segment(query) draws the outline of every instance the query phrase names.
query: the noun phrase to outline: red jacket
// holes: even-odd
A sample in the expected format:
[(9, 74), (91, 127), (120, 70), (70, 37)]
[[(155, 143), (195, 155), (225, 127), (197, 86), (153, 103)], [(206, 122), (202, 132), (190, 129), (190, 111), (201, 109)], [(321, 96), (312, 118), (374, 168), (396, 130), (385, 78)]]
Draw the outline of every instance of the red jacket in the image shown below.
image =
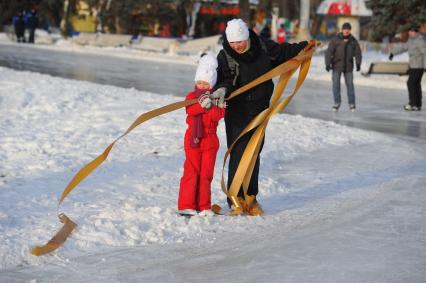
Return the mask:
[[(186, 111), (187, 115), (186, 122), (188, 126), (185, 134), (184, 145), (184, 149), (194, 149), (190, 147), (190, 139), (192, 132), (194, 121), (194, 117), (197, 115), (202, 114), (203, 133), (203, 137), (201, 141), (199, 149), (204, 150), (214, 148), (219, 148), (219, 143), (218, 138), (216, 134), (216, 130), (218, 125), (219, 120), (224, 117), (225, 110), (214, 105), (209, 110), (205, 110), (199, 103), (196, 103), (186, 107)], [(186, 100), (197, 98), (197, 96), (194, 92), (190, 92), (186, 97)]]

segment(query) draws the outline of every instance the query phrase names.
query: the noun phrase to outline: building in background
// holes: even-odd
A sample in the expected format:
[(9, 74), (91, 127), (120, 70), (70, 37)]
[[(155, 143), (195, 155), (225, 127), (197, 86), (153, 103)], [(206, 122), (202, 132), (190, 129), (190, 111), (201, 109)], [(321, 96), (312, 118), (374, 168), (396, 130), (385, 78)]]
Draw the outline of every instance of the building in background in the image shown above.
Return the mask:
[[(77, 2), (75, 10), (69, 17), (73, 32), (92, 32), (97, 31), (107, 33), (118, 33), (131, 34), (135, 37), (143, 35), (163, 37), (196, 38), (220, 34), (224, 31), (227, 21), (238, 16), (240, 12), (238, 4), (238, 0), (205, 1), (193, 1), (189, 0), (173, 1), (169, 0), (159, 1), (143, 1), (126, 4), (120, 1), (110, 0), (100, 0), (95, 9), (89, 6), (87, 0), (81, 0)], [(253, 15), (258, 4), (258, 0), (250, 0), (250, 4), (251, 14)]]
[[(234, 18), (239, 17), (240, 11), (238, 0), (205, 1), (198, 1), (188, 6), (187, 13), (188, 21), (188, 30), (187, 35), (190, 37), (199, 38), (223, 33), (226, 27), (226, 22)], [(250, 18), (254, 19), (259, 0), (249, 0), (250, 10)], [(253, 21), (248, 25), (253, 26)]]
[(320, 39), (327, 39), (335, 35), (340, 30), (343, 23), (347, 22), (351, 23), (352, 27), (351, 33), (358, 39), (366, 39), (368, 34), (367, 25), (369, 19), (372, 15), (372, 11), (366, 8), (364, 0), (325, 0), (317, 7), (317, 14), (323, 16), (316, 37)]

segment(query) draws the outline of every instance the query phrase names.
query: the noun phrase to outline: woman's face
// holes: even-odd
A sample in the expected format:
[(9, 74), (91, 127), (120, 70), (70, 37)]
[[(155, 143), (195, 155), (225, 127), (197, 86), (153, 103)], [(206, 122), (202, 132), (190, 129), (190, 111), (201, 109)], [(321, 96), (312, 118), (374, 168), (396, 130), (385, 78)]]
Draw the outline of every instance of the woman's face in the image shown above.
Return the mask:
[(206, 90), (210, 89), (210, 84), (207, 82), (199, 80), (199, 81), (196, 82), (196, 86), (197, 88), (202, 90)]
[(229, 44), (233, 50), (240, 54), (247, 50), (248, 40), (243, 40), (245, 41), (241, 41), (229, 42)]

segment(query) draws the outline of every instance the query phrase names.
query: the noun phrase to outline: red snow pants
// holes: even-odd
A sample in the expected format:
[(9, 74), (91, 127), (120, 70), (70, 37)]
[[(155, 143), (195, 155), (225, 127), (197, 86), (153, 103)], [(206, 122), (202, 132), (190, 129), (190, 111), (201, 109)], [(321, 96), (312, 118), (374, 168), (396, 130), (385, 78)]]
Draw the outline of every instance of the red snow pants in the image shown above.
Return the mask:
[(180, 187), (178, 201), (178, 210), (187, 209), (194, 209), (199, 211), (206, 210), (211, 208), (211, 183), (213, 178), (214, 168), (218, 147), (204, 149), (200, 148), (186, 148), (185, 151), (186, 159), (184, 163), (184, 172), (180, 182)]

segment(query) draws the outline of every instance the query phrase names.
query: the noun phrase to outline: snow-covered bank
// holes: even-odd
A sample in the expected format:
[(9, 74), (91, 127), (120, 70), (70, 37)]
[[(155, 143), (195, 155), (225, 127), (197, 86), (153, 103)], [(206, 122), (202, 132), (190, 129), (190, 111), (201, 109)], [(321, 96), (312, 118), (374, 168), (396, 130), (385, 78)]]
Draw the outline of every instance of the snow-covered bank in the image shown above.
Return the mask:
[(195, 65), (199, 56), (184, 56), (171, 53), (166, 53), (149, 51), (130, 48), (132, 47), (100, 47), (88, 45), (81, 45), (73, 43), (71, 39), (60, 39), (55, 42), (55, 44), (49, 45), (27, 44), (21, 44), (11, 41), (4, 33), (0, 33), (0, 45), (11, 45), (19, 47), (23, 46), (31, 48), (64, 52), (72, 52), (78, 54), (82, 53), (87, 54), (110, 56), (139, 60), (146, 60), (159, 62), (163, 62), (185, 64)]
[[(172, 53), (152, 52), (134, 49), (130, 47), (99, 47), (87, 45), (83, 46), (73, 43), (72, 40), (60, 39), (53, 45), (25, 45), (30, 47), (57, 51), (89, 54), (98, 55), (111, 56), (131, 59), (184, 64), (195, 65), (198, 59), (197, 55), (186, 56), (182, 55), (177, 55)], [(356, 86), (366, 86), (379, 88), (402, 89), (406, 89), (407, 76), (385, 75), (375, 75), (368, 77), (362, 76), (360, 72), (354, 72), (354, 82)], [(308, 79), (323, 81), (331, 81), (331, 74), (325, 71), (324, 58), (324, 54), (316, 54), (313, 58)], [(366, 71), (372, 62), (381, 61), (388, 61), (388, 55), (377, 51), (369, 51), (363, 53), (362, 71)], [(11, 41), (0, 33), (0, 44), (15, 45), (19, 47), (20, 45)], [(394, 57), (394, 61), (408, 62), (408, 55), (405, 53)], [(217, 52), (221, 49), (221, 46), (217, 46), (213, 49)]]
[[(257, 239), (265, 239), (262, 247), (266, 250), (279, 246), (298, 231), (314, 235), (319, 224), (337, 224), (344, 220), (336, 217), (378, 201), (376, 197), (417, 187), (424, 179), (426, 148), (424, 141), (412, 142), (300, 116), (279, 115), (272, 120), (268, 128), (267, 141), (262, 154), (262, 163), (260, 200), (266, 211), (266, 217), (196, 217), (188, 221), (174, 214), (183, 160), (182, 138), (185, 128), (185, 115), (183, 110), (174, 112), (144, 124), (116, 144), (107, 161), (85, 181), (71, 193), (60, 210), (65, 212), (80, 225), (65, 245), (52, 255), (38, 258), (28, 253), (32, 247), (46, 242), (60, 226), (56, 217), (57, 198), (76, 171), (104, 150), (106, 146), (122, 133), (138, 115), (149, 110), (177, 101), (177, 97), (57, 78), (39, 74), (0, 68), (0, 265), (4, 278), (10, 279), (8, 271), (31, 266), (49, 269), (47, 264), (80, 269), (86, 264), (90, 265), (90, 255), (106, 253), (100, 260), (112, 270), (120, 273), (120, 261), (109, 261), (109, 252), (137, 256), (127, 248), (139, 250), (145, 246), (148, 253), (158, 254), (154, 262), (168, 262), (167, 251), (174, 251), (181, 256), (191, 258), (197, 250), (206, 247), (213, 249), (219, 258), (227, 258), (234, 254), (232, 248), (237, 240), (247, 244), (254, 233)], [(222, 145), (219, 153), (213, 185), (212, 200), (223, 205), (226, 199), (219, 188), (219, 176), (225, 141), (223, 122), (218, 130)], [(385, 236), (381, 241), (407, 240), (415, 250), (425, 251), (424, 238), (409, 235), (415, 228), (408, 229)], [(399, 217), (424, 219), (416, 222), (422, 230), (425, 226), (425, 209), (410, 206), (394, 212)], [(365, 236), (351, 233), (345, 237), (355, 236), (354, 242), (367, 249), (372, 248)], [(342, 253), (342, 262), (335, 262), (336, 268), (345, 269), (352, 254)], [(286, 257), (277, 250), (273, 257), (262, 262), (272, 268), (275, 257)], [(383, 212), (379, 211), (368, 228), (374, 230)], [(83, 276), (77, 272), (79, 276), (92, 281), (101, 277), (95, 273)], [(140, 265), (152, 265), (150, 258), (142, 254)], [(406, 222), (390, 223), (398, 232)], [(79, 280), (64, 272), (61, 279)], [(48, 273), (42, 273), (35, 277), (48, 281)], [(244, 271), (256, 278), (257, 268)], [(209, 261), (209, 256), (199, 259), (201, 266)], [(419, 256), (418, 263), (425, 263), (425, 257)], [(220, 252), (216, 248), (223, 245), (226, 249)], [(418, 195), (416, 201), (421, 201), (425, 195)], [(345, 231), (338, 231), (340, 236), (345, 236)], [(314, 264), (316, 259), (307, 257)], [(417, 276), (425, 275), (419, 270)], [(277, 273), (281, 267), (274, 268)]]

